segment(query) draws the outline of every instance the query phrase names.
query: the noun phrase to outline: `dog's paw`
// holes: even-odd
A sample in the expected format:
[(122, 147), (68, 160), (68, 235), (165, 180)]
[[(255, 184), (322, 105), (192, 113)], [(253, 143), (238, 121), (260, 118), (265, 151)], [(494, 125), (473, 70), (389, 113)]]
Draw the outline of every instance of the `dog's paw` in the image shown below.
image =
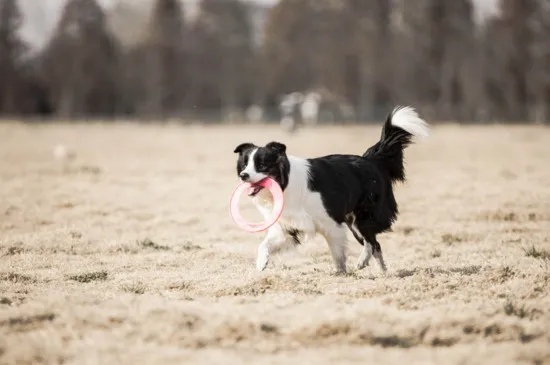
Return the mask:
[(356, 264), (356, 268), (357, 270), (361, 270), (370, 265), (369, 264), (369, 263), (364, 260), (360, 260), (362, 259), (358, 260)]
[(269, 259), (270, 258), (266, 255), (258, 255), (256, 263), (256, 267), (258, 271), (263, 271), (266, 267), (268, 263)]
[(337, 276), (346, 276), (348, 275), (347, 270), (343, 269), (337, 269), (333, 271), (332, 275)]

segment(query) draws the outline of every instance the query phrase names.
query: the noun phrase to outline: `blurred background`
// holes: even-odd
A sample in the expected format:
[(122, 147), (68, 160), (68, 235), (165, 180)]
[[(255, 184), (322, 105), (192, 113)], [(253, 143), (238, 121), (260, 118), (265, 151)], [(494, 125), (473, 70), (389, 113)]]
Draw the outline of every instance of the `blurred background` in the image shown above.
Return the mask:
[(75, 120), (79, 119), (170, 120), (211, 122), (277, 122), (295, 118), (308, 123), (379, 122), (395, 104), (413, 104), (429, 121), (550, 123), (550, 0), (171, 0), (0, 0), (0, 116), (5, 119), (35, 120), (52, 119)]

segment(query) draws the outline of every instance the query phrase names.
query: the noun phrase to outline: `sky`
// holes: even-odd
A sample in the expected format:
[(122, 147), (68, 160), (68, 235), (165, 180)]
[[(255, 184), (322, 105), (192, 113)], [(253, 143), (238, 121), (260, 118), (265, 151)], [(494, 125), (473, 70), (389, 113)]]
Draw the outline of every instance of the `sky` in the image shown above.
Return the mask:
[[(25, 19), (21, 30), (21, 34), (26, 41), (30, 44), (32, 49), (38, 51), (44, 46), (52, 33), (59, 18), (60, 13), (63, 6), (67, 0), (19, 0), (20, 6)], [(131, 4), (137, 9), (137, 14), (142, 13), (149, 7), (152, 0), (97, 0), (104, 8), (108, 9), (123, 3), (126, 5)], [(473, 0), (476, 8), (476, 18), (481, 19), (491, 14), (496, 12), (496, 5), (498, 0)], [(246, 1), (260, 4), (270, 6), (274, 5), (278, 0), (244, 0)], [(192, 8), (200, 0), (183, 0)], [(405, 0), (409, 2), (414, 0)]]

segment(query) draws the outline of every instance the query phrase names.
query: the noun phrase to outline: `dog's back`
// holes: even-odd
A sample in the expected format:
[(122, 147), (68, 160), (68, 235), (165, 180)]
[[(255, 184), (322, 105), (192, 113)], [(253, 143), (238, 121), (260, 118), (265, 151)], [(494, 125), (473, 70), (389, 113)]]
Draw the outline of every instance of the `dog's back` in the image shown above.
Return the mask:
[[(336, 223), (343, 224), (350, 213), (365, 212), (370, 212), (378, 223), (375, 224), (382, 227), (388, 224), (387, 214), (380, 214), (386, 205), (395, 206), (391, 185), (391, 180), (386, 171), (378, 166), (378, 162), (355, 155), (331, 155), (309, 159), (310, 165), (310, 189), (320, 193), (327, 212)], [(390, 209), (390, 216), (393, 209)]]

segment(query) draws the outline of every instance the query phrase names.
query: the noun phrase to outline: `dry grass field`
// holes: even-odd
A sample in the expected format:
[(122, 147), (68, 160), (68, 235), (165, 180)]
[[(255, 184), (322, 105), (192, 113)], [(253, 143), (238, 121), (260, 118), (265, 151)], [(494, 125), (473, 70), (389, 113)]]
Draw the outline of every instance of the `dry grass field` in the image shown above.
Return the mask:
[[(264, 273), (255, 270), (255, 253), (264, 233), (252, 234), (238, 230), (228, 214), (228, 199), (236, 184), (234, 147), (241, 142), (285, 141), (291, 155), (314, 156), (336, 152), (361, 153), (379, 138), (380, 127), (322, 127), (288, 135), (274, 127), (76, 124), (32, 125), (0, 124), (0, 364), (276, 364), (530, 364), (550, 363), (550, 129), (541, 127), (461, 127), (453, 125), (434, 127), (431, 138), (406, 150), (408, 183), (395, 188), (401, 212), (393, 231), (379, 236), (389, 271), (383, 275), (374, 261), (363, 272), (352, 269), (361, 247), (350, 237), (349, 275), (334, 275), (328, 248), (320, 238), (307, 242), (296, 250), (274, 257)], [(73, 159), (64, 162), (54, 159), (52, 150), (59, 142), (76, 151)]]

